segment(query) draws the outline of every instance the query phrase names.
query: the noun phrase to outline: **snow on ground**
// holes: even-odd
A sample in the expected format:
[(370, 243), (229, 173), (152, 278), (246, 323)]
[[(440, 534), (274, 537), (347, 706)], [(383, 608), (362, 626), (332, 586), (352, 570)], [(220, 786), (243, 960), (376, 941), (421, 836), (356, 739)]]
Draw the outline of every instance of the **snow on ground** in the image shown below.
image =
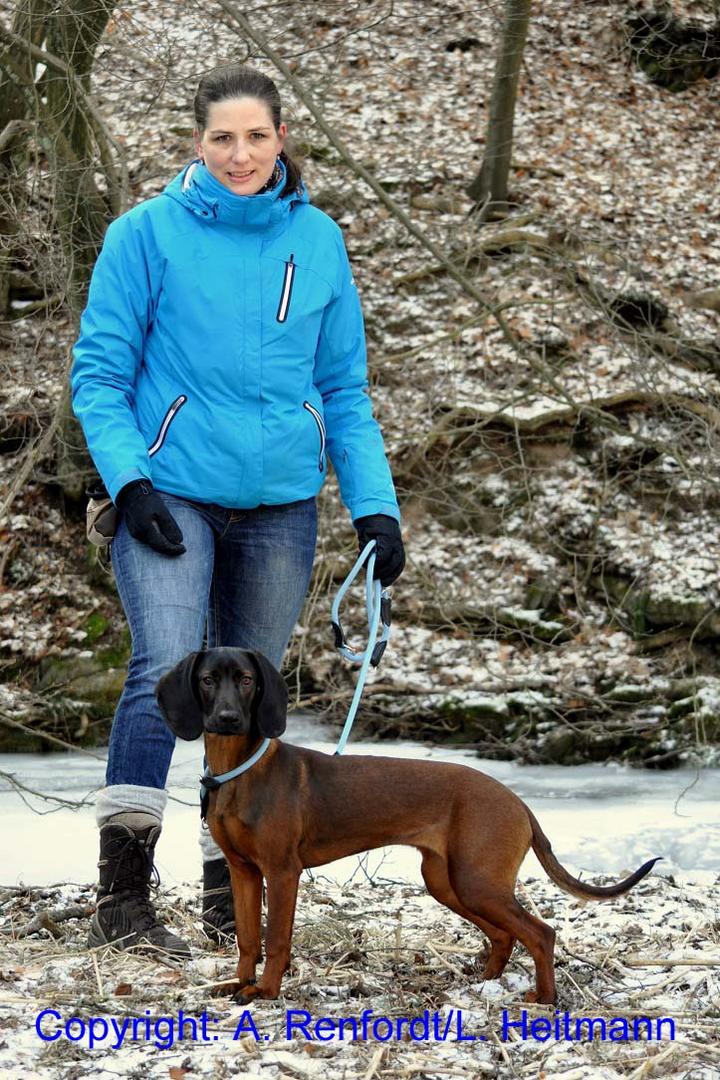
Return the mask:
[[(323, 1075), (331, 1080), (368, 1076), (425, 1076), (532, 1075), (623, 1078), (642, 1068), (670, 1077), (707, 1076), (720, 1064), (714, 1039), (720, 1004), (718, 927), (720, 828), (715, 808), (718, 773), (638, 773), (617, 767), (519, 768), (509, 763), (479, 763), (519, 793), (538, 815), (564, 865), (588, 880), (608, 883), (657, 853), (664, 857), (649, 877), (619, 902), (582, 906), (550, 884), (532, 855), (521, 871), (517, 895), (528, 908), (552, 924), (557, 933), (558, 1009), (523, 1004), (533, 979), (531, 960), (519, 946), (500, 981), (480, 981), (484, 947), (481, 933), (428, 898), (420, 880), (417, 855), (401, 847), (346, 860), (303, 875), (293, 942), (293, 964), (278, 1002), (255, 1004), (250, 1013), (258, 1038), (241, 1007), (211, 996), (211, 983), (231, 974), (232, 949), (217, 950), (202, 937), (199, 920), (198, 859), (196, 844), (198, 744), (179, 744), (171, 772), (171, 800), (158, 851), (160, 912), (191, 941), (195, 958), (183, 967), (89, 950), (85, 947), (96, 845), (91, 801), (75, 810), (25, 794), (23, 802), (5, 781), (0, 792), (3, 819), (0, 992), (4, 1039), (0, 1046), (0, 1076), (62, 1080), (130, 1074), (143, 1080), (180, 1075), (266, 1077)], [(27, 788), (76, 805), (102, 782), (103, 762), (87, 755), (17, 758), (3, 755), (0, 770), (15, 773)], [(600, 1021), (667, 1018), (675, 1023), (675, 1041), (636, 1042), (600, 1040)], [(368, 1038), (308, 1041), (307, 1016), (361, 1021), (364, 1010), (372, 1010)], [(478, 764), (467, 752), (352, 742), (350, 751)], [(292, 741), (331, 752), (335, 741), (309, 717), (294, 716), (287, 736)], [(565, 1032), (565, 1013), (571, 1036), (577, 1018), (594, 1018), (596, 1037), (539, 1040), (531, 1033)], [(92, 1049), (77, 1022), (69, 1028), (76, 1040), (42, 1041), (56, 1034), (71, 1017), (96, 1018)], [(141, 1023), (135, 1041), (103, 1040), (104, 1023), (133, 1021)], [(160, 1018), (178, 1018), (181, 1010), (199, 1026), (186, 1022), (184, 1042)], [(395, 1036), (402, 1017), (414, 1022), (416, 1040)], [(35, 816), (26, 803), (50, 814)]]
[[(88, 952), (85, 946), (86, 918), (52, 921), (73, 906), (89, 907), (88, 890), (75, 885), (2, 896), (3, 912), (18, 936), (34, 914), (47, 911), (49, 931), (5, 941), (0, 965), (3, 1026), (0, 1067), (3, 1076), (60, 1080), (123, 1075), (148, 1078), (191, 1076), (268, 1078), (317, 1075), (336, 1080), (352, 1077), (526, 1075), (614, 1080), (634, 1075), (707, 1078), (717, 1075), (718, 970), (717, 885), (710, 891), (655, 876), (620, 904), (577, 906), (543, 882), (527, 879), (519, 894), (524, 903), (556, 926), (557, 1008), (523, 1004), (523, 995), (534, 982), (528, 956), (518, 947), (500, 981), (482, 983), (480, 933), (430, 900), (416, 885), (353, 882), (344, 887), (321, 880), (301, 886), (293, 945), (293, 963), (279, 1001), (256, 1004), (250, 1011), (210, 995), (211, 984), (232, 974), (232, 950), (213, 951), (198, 930), (196, 891), (177, 886), (164, 896), (160, 911), (189, 937), (196, 957), (181, 968), (147, 959)], [(308, 1039), (321, 1017), (361, 1021), (364, 1012), (371, 1022), (367, 1039)], [(138, 1018), (137, 1037), (119, 1044), (108, 1022), (124, 1023)], [(77, 1021), (69, 1029), (72, 1042), (61, 1033), (70, 1018), (96, 1019), (94, 1049)], [(618, 1040), (617, 1032), (640, 1017), (640, 1040)], [(187, 1020), (181, 1042), (177, 1025), (181, 1012), (197, 1022), (196, 1041)], [(615, 1024), (615, 1041), (600, 1038), (600, 1020)], [(594, 1020), (595, 1039), (574, 1024), (583, 1017)], [(42, 1042), (35, 1025), (47, 1038), (60, 1034), (56, 1041)], [(411, 1019), (415, 1040), (407, 1038)]]

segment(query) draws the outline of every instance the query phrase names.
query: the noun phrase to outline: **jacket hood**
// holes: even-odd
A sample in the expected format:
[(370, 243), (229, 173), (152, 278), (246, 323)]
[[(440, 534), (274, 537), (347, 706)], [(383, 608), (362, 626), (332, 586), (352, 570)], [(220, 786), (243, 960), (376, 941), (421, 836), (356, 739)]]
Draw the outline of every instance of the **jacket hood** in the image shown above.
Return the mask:
[(286, 181), (286, 169), (281, 159), (278, 163), (282, 175), (273, 188), (261, 194), (239, 195), (232, 192), (216, 179), (199, 158), (186, 166), (166, 187), (163, 193), (176, 201), (198, 216), (209, 221), (217, 221), (248, 229), (264, 229), (280, 223), (295, 204), (310, 201), (304, 184), (300, 193), (294, 192), (288, 197), (280, 198)]

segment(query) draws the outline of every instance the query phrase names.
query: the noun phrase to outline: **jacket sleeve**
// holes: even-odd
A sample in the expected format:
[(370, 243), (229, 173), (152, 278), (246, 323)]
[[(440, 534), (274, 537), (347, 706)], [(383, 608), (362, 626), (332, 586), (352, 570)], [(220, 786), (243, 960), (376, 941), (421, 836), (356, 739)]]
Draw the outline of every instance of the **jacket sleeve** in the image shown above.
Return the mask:
[(315, 383), (323, 399), (328, 453), (338, 478), (341, 496), (353, 520), (369, 514), (385, 514), (399, 520), (400, 514), (390, 469), (386, 458), (381, 430), (373, 415), (368, 389), (365, 335), (360, 303), (340, 229), (335, 225), (338, 267), (335, 293), (323, 315), (315, 360)]
[(142, 362), (144, 341), (151, 323), (159, 286), (159, 271), (149, 258), (137, 215), (130, 211), (110, 225), (92, 275), (87, 305), (81, 318), (80, 335), (73, 351), (74, 360), (70, 377), (73, 409), (81, 424), (91, 457), (113, 500), (121, 488), (133, 480), (153, 477), (145, 443), (138, 429), (133, 410), (136, 377)]

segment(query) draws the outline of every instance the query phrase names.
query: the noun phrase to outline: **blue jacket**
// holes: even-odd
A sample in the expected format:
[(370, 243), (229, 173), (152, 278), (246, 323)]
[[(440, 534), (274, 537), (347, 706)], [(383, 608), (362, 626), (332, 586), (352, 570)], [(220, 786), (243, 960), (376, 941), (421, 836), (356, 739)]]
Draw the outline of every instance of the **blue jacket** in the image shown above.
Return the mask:
[(73, 408), (82, 425), (90, 453), (112, 498), (131, 480), (148, 477), (158, 490), (238, 509), (314, 497), (326, 477), (328, 454), (339, 478), (341, 495), (352, 517), (381, 513), (400, 518), (393, 484), (367, 390), (366, 356), (362, 315), (340, 228), (302, 194), (280, 199), (286, 176), (268, 193), (241, 197), (229, 191), (198, 161), (185, 168), (160, 195), (143, 202), (111, 223), (95, 267), (71, 374)]

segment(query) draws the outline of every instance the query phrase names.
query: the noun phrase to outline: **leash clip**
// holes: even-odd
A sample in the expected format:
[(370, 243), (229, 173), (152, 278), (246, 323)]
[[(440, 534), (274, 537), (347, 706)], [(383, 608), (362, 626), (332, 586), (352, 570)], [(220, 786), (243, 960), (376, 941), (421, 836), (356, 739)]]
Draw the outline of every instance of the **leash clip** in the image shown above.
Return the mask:
[(202, 787), (209, 793), (211, 791), (216, 790), (222, 785), (212, 776), (208, 775), (204, 775), (200, 777), (199, 781)]

